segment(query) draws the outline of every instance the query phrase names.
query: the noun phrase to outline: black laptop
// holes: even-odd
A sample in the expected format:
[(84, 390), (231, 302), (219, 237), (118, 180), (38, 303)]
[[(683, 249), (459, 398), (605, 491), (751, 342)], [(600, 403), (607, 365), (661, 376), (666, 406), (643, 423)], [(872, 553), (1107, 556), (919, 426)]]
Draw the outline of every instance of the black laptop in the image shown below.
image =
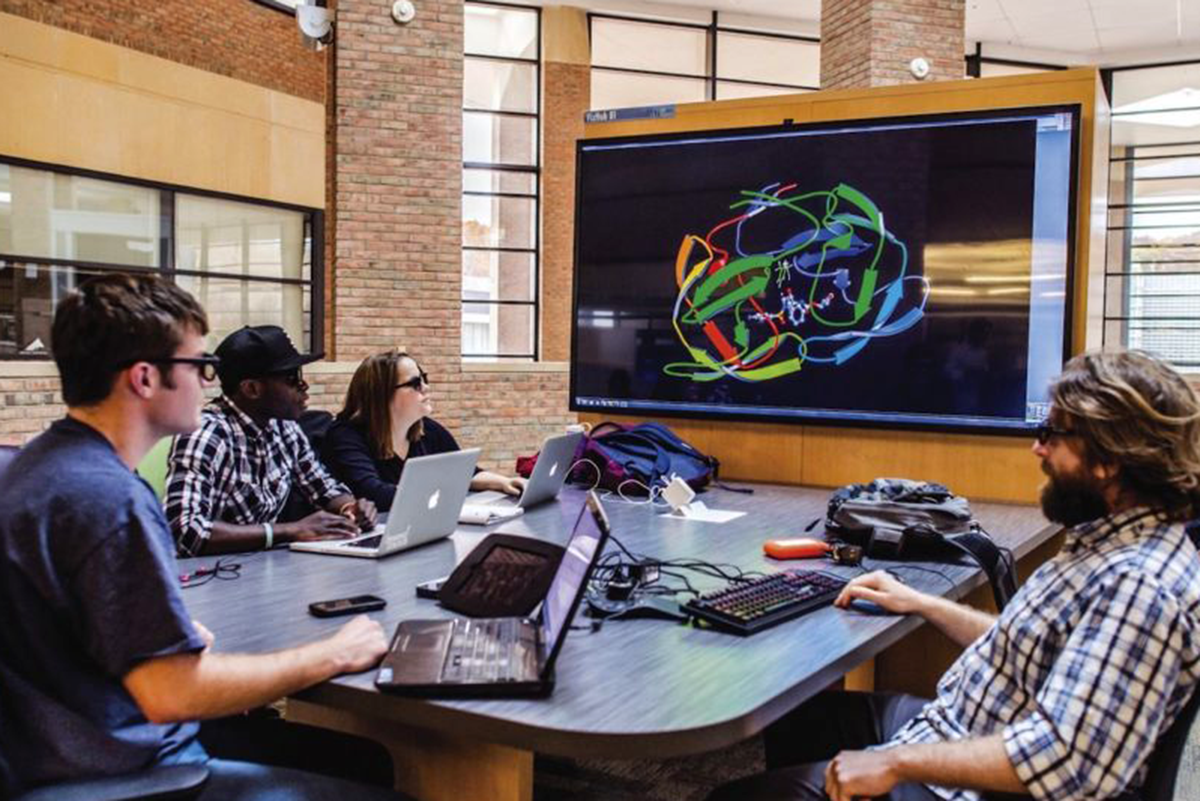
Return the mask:
[(398, 626), (389, 651), (378, 669), (375, 684), (381, 689), (404, 694), (449, 697), (475, 697), (546, 696), (553, 690), (555, 661), (563, 645), (597, 559), (602, 552), (609, 533), (608, 519), (594, 492), (589, 492), (576, 520), (570, 540), (536, 618), (468, 618), (402, 621)]

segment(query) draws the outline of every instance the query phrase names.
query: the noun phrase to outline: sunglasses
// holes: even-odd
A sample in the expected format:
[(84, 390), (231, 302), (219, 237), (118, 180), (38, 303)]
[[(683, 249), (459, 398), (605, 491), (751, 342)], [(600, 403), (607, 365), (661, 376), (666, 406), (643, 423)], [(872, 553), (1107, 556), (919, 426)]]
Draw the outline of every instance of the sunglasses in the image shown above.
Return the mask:
[(404, 382), (395, 385), (395, 389), (409, 388), (415, 391), (420, 390), (422, 386), (428, 388), (430, 384), (428, 376), (422, 369), (418, 375)]
[(210, 382), (215, 380), (217, 376), (217, 368), (220, 363), (219, 357), (209, 354), (205, 354), (200, 357), (185, 358), (181, 357), (164, 358), (149, 360), (153, 364), (162, 365), (187, 364), (195, 366), (202, 380)]
[(1039, 424), (1034, 430), (1034, 436), (1039, 445), (1047, 445), (1054, 437), (1060, 437), (1077, 436), (1075, 431), (1057, 428), (1047, 420)]
[(278, 379), (290, 387), (297, 388), (306, 387), (307, 385), (302, 376), (300, 367), (289, 371), (269, 374), (269, 377)]

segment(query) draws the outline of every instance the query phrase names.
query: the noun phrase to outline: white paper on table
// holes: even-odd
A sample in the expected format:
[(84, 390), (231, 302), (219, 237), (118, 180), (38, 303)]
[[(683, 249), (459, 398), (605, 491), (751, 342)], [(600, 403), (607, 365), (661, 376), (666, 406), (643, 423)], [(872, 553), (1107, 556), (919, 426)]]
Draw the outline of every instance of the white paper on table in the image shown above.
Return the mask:
[(693, 520), (703, 522), (724, 523), (745, 515), (743, 511), (720, 510), (710, 509), (701, 501), (696, 500), (676, 511), (664, 513), (659, 516), (680, 519)]

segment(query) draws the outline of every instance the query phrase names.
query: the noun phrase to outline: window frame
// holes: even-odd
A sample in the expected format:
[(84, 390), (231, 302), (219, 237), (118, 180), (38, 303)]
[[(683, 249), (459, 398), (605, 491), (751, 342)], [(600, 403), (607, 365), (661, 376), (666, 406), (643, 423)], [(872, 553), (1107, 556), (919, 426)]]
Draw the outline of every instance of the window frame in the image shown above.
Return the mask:
[[(1114, 261), (1108, 253), (1102, 268), (1103, 296), (1101, 311), (1101, 348), (1108, 349), (1114, 347), (1129, 348), (1129, 334), (1139, 322), (1187, 322), (1198, 318), (1185, 315), (1150, 315), (1133, 312), (1134, 295), (1130, 291), (1130, 279), (1139, 276), (1200, 276), (1200, 261), (1195, 269), (1157, 273), (1133, 271), (1133, 231), (1140, 226), (1131, 224), (1140, 207), (1151, 213), (1160, 213), (1164, 207), (1169, 208), (1173, 202), (1148, 200), (1139, 203), (1134, 194), (1135, 177), (1131, 172), (1137, 162), (1200, 155), (1200, 137), (1193, 139), (1171, 141), (1140, 146), (1151, 149), (1151, 154), (1138, 156), (1139, 146), (1128, 146), (1125, 154), (1114, 157), (1111, 145), (1108, 154), (1110, 195), (1105, 224), (1105, 235), (1111, 249), (1114, 236), (1120, 236), (1120, 257)], [(1200, 58), (1109, 67), (1101, 70), (1102, 83), (1110, 102), (1114, 93), (1113, 79), (1115, 73), (1171, 67), (1200, 65)], [(1124, 194), (1116, 203), (1111, 195), (1112, 164), (1125, 163)], [(1112, 278), (1121, 279), (1121, 299), (1119, 313), (1109, 314), (1109, 289)], [(1157, 147), (1194, 147), (1194, 153), (1162, 155), (1152, 154)], [(1178, 364), (1184, 374), (1195, 375), (1200, 373), (1200, 363), (1184, 362)], [(1120, 112), (1112, 111), (1111, 118), (1134, 117), (1150, 111)], [(1111, 341), (1109, 334), (1110, 322), (1120, 325), (1119, 341)], [(1139, 293), (1138, 297), (1171, 295), (1170, 293)], [(1161, 263), (1191, 263), (1193, 260), (1161, 260)], [(1112, 210), (1123, 212), (1122, 217), (1114, 222)], [(1185, 201), (1178, 205), (1198, 206), (1197, 201)], [(1169, 112), (1195, 110), (1186, 108), (1171, 108)], [(1174, 354), (1158, 354), (1173, 360)], [(1194, 180), (1199, 176), (1176, 176)], [(1145, 180), (1165, 180), (1148, 176)], [(1193, 330), (1185, 327), (1177, 330)], [(1139, 259), (1136, 263), (1147, 263)]]
[(491, 0), (465, 0), (464, 7), (481, 6), (518, 10), (536, 15), (534, 57), (502, 56), (467, 52), (464, 44), (463, 60), (472, 59), (530, 65), (534, 68), (534, 111), (505, 111), (468, 107), (464, 99), (461, 112), (464, 116), (468, 114), (487, 114), (496, 117), (513, 117), (533, 120), (533, 140), (534, 165), (527, 165), (496, 162), (462, 161), (462, 170), (483, 170), (500, 173), (506, 172), (530, 175), (533, 182), (532, 193), (504, 191), (462, 190), (461, 197), (508, 198), (531, 199), (534, 205), (530, 247), (486, 246), (460, 244), (460, 252), (513, 253), (529, 254), (532, 258), (532, 300), (473, 299), (465, 297), (465, 274), (460, 281), (460, 328), (465, 322), (466, 304), (497, 308), (503, 306), (521, 306), (530, 308), (532, 316), (532, 347), (529, 353), (485, 353), (469, 352), (460, 344), (460, 356), (465, 361), (539, 361), (541, 352), (541, 243), (542, 135), (541, 124), (543, 100), (542, 43), (543, 24), (541, 8)]
[(705, 32), (707, 54), (704, 74), (616, 67), (598, 65), (589, 60), (590, 70), (595, 71), (631, 75), (641, 75), (704, 81), (706, 101), (718, 100), (718, 89), (721, 84), (768, 87), (801, 91), (818, 91), (820, 86), (742, 79), (724, 78), (719, 75), (720, 34), (724, 33), (820, 44), (820, 37), (778, 32), (766, 31), (720, 24), (720, 12), (712, 11), (710, 23), (691, 22), (631, 16), (605, 12), (587, 12), (589, 46), (594, 39), (592, 22), (596, 19), (606, 19), (643, 24), (700, 30)]
[[(119, 175), (105, 172), (59, 165), (0, 154), (0, 165), (15, 167), (157, 190), (160, 196), (159, 267), (43, 257), (22, 254), (0, 252), (0, 262), (6, 266), (29, 264), (50, 267), (71, 267), (102, 273), (155, 274), (175, 284), (175, 276), (204, 277), (278, 285), (309, 286), (311, 307), (310, 334), (307, 353), (322, 353), (324, 348), (325, 308), (325, 215), (323, 209)], [(178, 270), (175, 263), (176, 231), (176, 196), (180, 194), (189, 195), (297, 212), (303, 214), (310, 241), (311, 265), (309, 279), (278, 278), (231, 273), (220, 271)], [(45, 361), (52, 357), (47, 353), (0, 355), (0, 362)]]

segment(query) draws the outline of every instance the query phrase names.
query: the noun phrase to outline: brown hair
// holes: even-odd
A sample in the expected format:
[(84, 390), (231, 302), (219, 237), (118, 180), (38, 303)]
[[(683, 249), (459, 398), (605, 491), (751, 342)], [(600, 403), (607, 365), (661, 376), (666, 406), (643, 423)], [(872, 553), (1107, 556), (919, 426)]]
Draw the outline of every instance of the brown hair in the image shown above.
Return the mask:
[[(364, 427), (368, 445), (376, 459), (390, 459), (396, 455), (392, 446), (392, 429), (390, 413), (390, 404), (398, 382), (399, 362), (404, 359), (416, 360), (404, 351), (392, 350), (366, 357), (356, 370), (348, 388), (343, 409), (338, 416), (340, 420), (356, 422)], [(409, 442), (417, 442), (424, 434), (423, 418), (412, 425), (406, 435)]]
[(1150, 503), (1177, 519), (1185, 519), (1200, 511), (1200, 400), (1188, 382), (1166, 362), (1139, 351), (1082, 354), (1070, 360), (1050, 390), (1053, 404), (1083, 441), (1088, 462), (1119, 467), (1117, 482), (1140, 502)]
[[(51, 332), (51, 348), (61, 379), (63, 399), (67, 406), (93, 406), (105, 400), (111, 393), (116, 374), (139, 361), (153, 362), (171, 358), (182, 343), (185, 331), (190, 328), (203, 335), (208, 333), (205, 311), (190, 294), (173, 284), (152, 275), (109, 274), (87, 280), (57, 305)], [(169, 370), (162, 370), (163, 382), (171, 387)]]

